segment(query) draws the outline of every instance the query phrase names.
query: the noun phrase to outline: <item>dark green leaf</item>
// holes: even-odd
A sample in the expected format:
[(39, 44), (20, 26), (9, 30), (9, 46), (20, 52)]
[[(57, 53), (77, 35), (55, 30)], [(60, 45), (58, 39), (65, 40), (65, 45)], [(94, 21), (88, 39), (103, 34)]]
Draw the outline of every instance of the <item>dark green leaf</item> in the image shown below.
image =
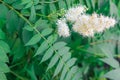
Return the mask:
[(11, 10), (11, 11), (8, 12), (7, 17), (7, 22), (6, 26), (7, 30), (10, 34), (14, 33), (16, 30), (18, 26), (19, 28), (18, 23), (19, 25), (19, 19), (15, 12)]
[(5, 37), (6, 37), (4, 32), (0, 29), (0, 39), (5, 39)]

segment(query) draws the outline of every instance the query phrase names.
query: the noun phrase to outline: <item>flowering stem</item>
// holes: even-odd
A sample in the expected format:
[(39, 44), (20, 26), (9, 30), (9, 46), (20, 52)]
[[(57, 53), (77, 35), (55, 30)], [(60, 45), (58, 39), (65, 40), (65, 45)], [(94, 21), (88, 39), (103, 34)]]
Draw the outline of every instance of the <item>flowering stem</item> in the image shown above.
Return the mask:
[(54, 0), (56, 1), (46, 2), (40, 2), (38, 3), (44, 4), (42, 3), (47, 4), (58, 2), (58, 0)]
[(46, 17), (48, 18), (49, 17), (38, 13), (36, 13), (37, 16)]

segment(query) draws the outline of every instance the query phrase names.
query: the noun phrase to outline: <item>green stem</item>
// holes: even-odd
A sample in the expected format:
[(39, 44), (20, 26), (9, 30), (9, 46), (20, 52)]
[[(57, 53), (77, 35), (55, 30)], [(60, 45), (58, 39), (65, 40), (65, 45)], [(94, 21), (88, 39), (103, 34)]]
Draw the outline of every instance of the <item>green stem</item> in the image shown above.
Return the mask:
[(22, 62), (9, 66), (9, 68), (13, 68), (23, 63), (24, 62)]
[[(101, 41), (93, 42), (89, 44), (87, 44), (91, 46), (96, 45), (102, 43), (114, 42), (113, 41), (115, 40), (103, 40)], [(86, 46), (87, 45), (80, 45), (82, 46), (78, 46), (77, 49), (80, 49)]]
[(35, 14), (38, 16), (39, 16), (48, 18), (49, 17), (38, 13)]
[(54, 3), (59, 1), (57, 0), (49, 2), (40, 2), (38, 3), (45, 4), (49, 4)]

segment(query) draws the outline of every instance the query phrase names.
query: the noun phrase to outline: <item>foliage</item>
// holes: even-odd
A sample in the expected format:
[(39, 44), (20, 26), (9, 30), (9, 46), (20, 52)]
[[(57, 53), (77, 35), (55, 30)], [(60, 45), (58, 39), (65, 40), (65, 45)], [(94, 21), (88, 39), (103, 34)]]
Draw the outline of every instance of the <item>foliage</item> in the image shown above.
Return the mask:
[[(120, 67), (119, 63), (120, 59), (120, 22), (119, 24), (120, 16), (120, 0), (0, 0), (0, 80), (106, 80), (110, 79), (115, 80), (120, 80), (119, 70), (120, 72)], [(109, 29), (104, 32), (99, 34), (95, 34), (93, 38), (82, 37), (82, 36), (72, 32), (71, 36), (67, 38), (59, 37), (57, 33), (56, 21), (64, 15), (65, 11), (71, 7), (75, 6), (80, 4), (85, 5), (88, 9), (87, 13), (90, 14), (94, 12), (105, 15), (115, 17), (118, 22), (117, 23), (114, 28)]]

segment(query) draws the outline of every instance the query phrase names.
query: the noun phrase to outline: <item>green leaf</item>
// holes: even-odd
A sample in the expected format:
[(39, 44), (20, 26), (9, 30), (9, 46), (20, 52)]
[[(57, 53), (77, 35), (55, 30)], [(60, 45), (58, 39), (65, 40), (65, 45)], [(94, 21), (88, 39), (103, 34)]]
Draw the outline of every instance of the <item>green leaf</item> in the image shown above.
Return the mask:
[(31, 0), (22, 0), (21, 4), (24, 5), (22, 4), (26, 4), (32, 2)]
[(49, 4), (50, 10), (51, 12), (55, 12), (56, 10), (55, 4)]
[(39, 2), (39, 0), (32, 0), (34, 1), (34, 5), (37, 5)]
[(20, 10), (24, 8), (24, 5), (21, 5), (21, 4), (20, 0), (19, 1), (17, 0), (17, 1), (12, 4), (12, 5), (15, 9)]
[(49, 41), (49, 44), (52, 44), (57, 41), (58, 35), (54, 34), (50, 36), (49, 36), (47, 40)]
[(32, 0), (31, 2), (30, 2), (23, 8), (25, 9), (30, 8), (33, 4)]
[(7, 80), (7, 79), (4, 73), (0, 72), (0, 80)]
[(0, 49), (4, 51), (2, 52), (9, 53), (10, 52), (10, 48), (8, 44), (1, 40), (0, 41)]
[(73, 80), (83, 80), (81, 79), (82, 77), (82, 71), (80, 70), (78, 70), (74, 75), (72, 79)]
[[(27, 16), (27, 17), (31, 15), (29, 14), (31, 14), (29, 10), (25, 9), (23, 9), (22, 11), (21, 9), (21, 13), (23, 16)], [(32, 28), (31, 25), (30, 27)]]
[(5, 19), (6, 19), (6, 16), (8, 12), (8, 9), (5, 5), (1, 4), (0, 5), (0, 18)]
[(113, 70), (112, 70), (104, 75), (105, 77), (113, 80), (120, 80), (120, 68), (117, 69)]
[(77, 59), (75, 58), (73, 58), (69, 60), (66, 64), (66, 65), (70, 67), (74, 65)]
[(90, 0), (86, 0), (86, 1), (87, 6), (90, 10), (91, 8)]
[(25, 54), (25, 47), (20, 38), (17, 38), (15, 42), (13, 48), (12, 46), (12, 51), (11, 52), (13, 53), (11, 53), (13, 56), (13, 63), (19, 61)]
[(70, 48), (68, 47), (62, 47), (62, 48), (58, 50), (59, 55), (61, 56), (69, 52)]
[(36, 11), (34, 6), (32, 4), (31, 10), (31, 14), (29, 19), (31, 22), (35, 22), (36, 20)]
[(59, 74), (59, 73), (62, 69), (64, 64), (63, 62), (65, 62), (61, 59), (60, 61), (59, 59), (59, 62), (56, 69), (55, 68), (54, 76), (52, 77), (54, 77)]
[(34, 68), (33, 64), (31, 67), (30, 65), (30, 69), (27, 69), (27, 71), (31, 78), (31, 80), (37, 80), (37, 78), (35, 74)]
[(34, 56), (40, 55), (42, 53), (47, 49), (49, 48), (47, 47), (49, 47), (47, 42), (45, 40), (40, 46), (37, 51), (35, 55)]
[(27, 25), (22, 29), (25, 29), (29, 31), (33, 31), (33, 28), (28, 25)]
[[(102, 51), (107, 57), (111, 57), (112, 59), (114, 52), (114, 48), (113, 44), (109, 43), (105, 44), (107, 43), (105, 43), (99, 46)], [(109, 46), (109, 47), (108, 48), (108, 46)]]
[[(43, 15), (47, 15), (46, 14), (48, 10), (48, 4), (42, 4), (41, 12)], [(44, 2), (44, 1), (43, 0), (43, 2)]]
[(8, 58), (6, 53), (9, 53), (10, 52), (10, 48), (9, 48), (8, 44), (1, 40), (0, 41), (0, 62), (9, 62)]
[(37, 10), (39, 10), (43, 7), (40, 5), (36, 5), (35, 8)]
[(41, 61), (41, 63), (47, 60), (52, 56), (54, 51), (52, 47), (48, 49), (45, 53)]
[(8, 12), (7, 17), (6, 26), (8, 34), (9, 33), (12, 35), (17, 29), (19, 26), (19, 19), (17, 15), (14, 11), (12, 11), (12, 10)]
[(54, 49), (58, 50), (59, 49), (60, 49), (66, 45), (66, 43), (64, 42), (57, 42), (53, 45)]
[(71, 6), (71, 0), (66, 0), (66, 2), (69, 9)]
[(46, 41), (43, 42), (38, 49), (35, 55), (36, 56), (42, 53), (47, 49), (48, 49), (49, 46), (48, 43), (50, 44), (53, 44), (57, 39), (57, 35), (52, 35), (47, 38), (48, 44)]
[(6, 37), (4, 32), (0, 29), (0, 39), (5, 39), (5, 37)]
[(48, 23), (48, 21), (47, 20), (43, 20), (40, 18), (37, 22), (36, 20), (35, 27), (45, 28), (49, 26)]
[(9, 62), (7, 55), (5, 52), (6, 51), (2, 51), (4, 50), (0, 48), (0, 62)]
[(31, 45), (33, 45), (39, 42), (41, 38), (40, 35), (41, 34), (37, 34), (33, 36), (26, 44), (26, 46)]
[(61, 0), (59, 0), (58, 4), (59, 4), (60, 9), (65, 8), (66, 10), (66, 6), (65, 1)]
[(91, 4), (93, 8), (94, 10), (95, 8), (95, 0), (91, 0)]
[(60, 80), (64, 80), (66, 74), (68, 70), (68, 69), (65, 65), (64, 67), (61, 74)]
[[(64, 78), (68, 70), (69, 66), (66, 65), (68, 64), (66, 64), (63, 69), (61, 75), (60, 80), (64, 80)], [(67, 53), (63, 55), (62, 60), (65, 62), (71, 58), (71, 53)]]
[(118, 14), (118, 9), (116, 5), (114, 4), (116, 3), (114, 3), (110, 0), (110, 14), (113, 15), (118, 16), (116, 17), (120, 16)]
[(0, 62), (0, 72), (5, 73), (9, 72), (10, 70), (8, 66), (6, 66), (8, 65), (3, 62)]
[(78, 71), (78, 67), (77, 66), (73, 66), (70, 70), (66, 76), (65, 80), (71, 80), (71, 79), (76, 72)]
[(71, 58), (71, 53), (69, 51), (68, 53), (64, 54), (62, 58), (63, 61), (65, 62)]
[(25, 29), (23, 29), (22, 34), (22, 39), (25, 45), (33, 36), (33, 32), (31, 31), (29, 31)]
[(46, 36), (52, 33), (53, 29), (51, 28), (47, 28), (43, 30), (41, 34), (44, 36)]
[(52, 58), (48, 66), (47, 71), (55, 65), (59, 59), (59, 57), (57, 53), (52, 57)]
[(104, 59), (100, 59), (100, 60), (113, 67), (114, 68), (118, 68), (119, 66), (119, 62), (113, 58), (102, 58)]

